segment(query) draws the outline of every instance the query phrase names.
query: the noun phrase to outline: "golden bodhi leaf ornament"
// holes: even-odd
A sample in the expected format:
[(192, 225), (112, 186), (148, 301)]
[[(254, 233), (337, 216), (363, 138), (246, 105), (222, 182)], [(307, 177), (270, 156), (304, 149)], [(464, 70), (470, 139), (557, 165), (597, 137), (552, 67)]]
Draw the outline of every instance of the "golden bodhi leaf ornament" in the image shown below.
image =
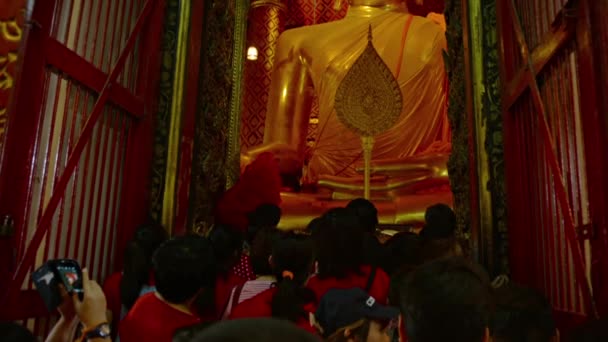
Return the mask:
[(391, 128), (402, 114), (403, 98), (398, 82), (389, 68), (378, 53), (372, 42), (372, 29), (369, 25), (368, 44), (362, 53), (353, 64), (338, 87), (335, 98), (335, 107), (339, 120), (347, 127), (363, 137), (373, 137)]

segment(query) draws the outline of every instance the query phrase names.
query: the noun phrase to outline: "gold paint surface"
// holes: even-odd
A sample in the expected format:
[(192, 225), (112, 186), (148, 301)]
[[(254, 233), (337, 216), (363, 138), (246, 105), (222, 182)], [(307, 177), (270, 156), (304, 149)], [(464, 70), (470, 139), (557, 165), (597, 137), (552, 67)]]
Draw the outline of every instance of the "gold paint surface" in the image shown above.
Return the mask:
[(190, 1), (182, 1), (180, 5), (180, 17), (179, 22), (175, 72), (173, 87), (173, 95), (171, 107), (171, 113), (167, 151), (167, 165), (165, 175), (165, 186), (163, 194), (163, 200), (162, 215), (161, 222), (170, 235), (173, 230), (176, 206), (179, 157), (180, 148), (184, 95), (184, 88), (186, 77), (186, 68), (190, 21), (191, 5)]

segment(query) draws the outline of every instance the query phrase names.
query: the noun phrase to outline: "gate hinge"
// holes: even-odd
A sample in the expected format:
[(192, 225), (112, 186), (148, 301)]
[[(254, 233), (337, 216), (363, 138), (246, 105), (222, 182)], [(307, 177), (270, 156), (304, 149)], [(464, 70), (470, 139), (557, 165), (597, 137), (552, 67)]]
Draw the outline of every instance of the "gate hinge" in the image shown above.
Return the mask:
[(3, 217), (2, 215), (2, 220), (0, 226), (0, 238), (9, 238), (14, 236), (14, 222), (12, 218), (8, 215), (4, 215)]

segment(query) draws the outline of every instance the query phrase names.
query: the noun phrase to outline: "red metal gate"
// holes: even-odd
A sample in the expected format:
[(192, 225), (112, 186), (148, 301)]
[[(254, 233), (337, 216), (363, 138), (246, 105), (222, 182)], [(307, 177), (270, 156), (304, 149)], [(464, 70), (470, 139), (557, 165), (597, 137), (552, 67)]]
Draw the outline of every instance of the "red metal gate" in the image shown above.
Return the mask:
[(14, 221), (14, 260), (0, 260), (14, 263), (13, 280), (1, 279), (4, 289), (0, 306), (4, 318), (23, 319), (46, 315), (29, 279), (29, 273), (46, 259), (71, 257), (87, 267), (95, 279), (102, 280), (113, 268), (122, 246), (136, 224), (145, 219), (147, 206), (146, 192), (152, 147), (152, 126), (159, 73), (160, 40), (165, 0), (45, 0), (36, 1), (31, 16), (20, 75), (13, 104), (10, 109), (3, 163), (0, 175), (0, 214), (7, 215)]
[(597, 314), (590, 280), (592, 253), (590, 238), (593, 230), (607, 228), (598, 226), (605, 211), (605, 201), (595, 197), (593, 186), (599, 185), (594, 175), (598, 166), (594, 159), (606, 157), (606, 147), (598, 147), (592, 138), (602, 134), (602, 128), (593, 125), (597, 113), (593, 67), (590, 61), (590, 26), (588, 20), (591, 1), (543, 0), (498, 0), (498, 11), (502, 65), (503, 101), (511, 264), (514, 279), (541, 290), (549, 297), (559, 317), (575, 322)]

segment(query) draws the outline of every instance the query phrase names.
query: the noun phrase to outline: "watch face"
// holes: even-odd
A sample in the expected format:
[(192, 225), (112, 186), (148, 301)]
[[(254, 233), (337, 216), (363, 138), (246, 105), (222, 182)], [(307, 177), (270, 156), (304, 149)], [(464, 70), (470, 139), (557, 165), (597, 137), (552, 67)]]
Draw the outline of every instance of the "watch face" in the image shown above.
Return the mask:
[(104, 324), (97, 329), (99, 329), (100, 337), (109, 337), (111, 334), (111, 330), (109, 324)]
[(111, 336), (111, 332), (110, 325), (106, 323), (100, 325), (95, 329), (90, 332), (86, 335), (87, 339), (98, 338), (107, 338)]

